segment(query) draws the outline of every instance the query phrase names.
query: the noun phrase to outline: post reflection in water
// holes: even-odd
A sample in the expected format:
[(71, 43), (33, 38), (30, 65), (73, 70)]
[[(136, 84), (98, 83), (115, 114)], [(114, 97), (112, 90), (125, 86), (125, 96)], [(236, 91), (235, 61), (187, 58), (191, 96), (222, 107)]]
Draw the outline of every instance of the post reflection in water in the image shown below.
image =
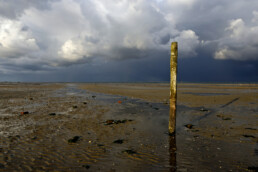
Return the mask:
[(176, 167), (176, 152), (177, 148), (176, 147), (176, 134), (172, 134), (170, 135), (169, 136), (169, 152), (170, 158), (169, 156), (170, 164), (170, 170), (171, 172), (175, 172), (177, 168)]

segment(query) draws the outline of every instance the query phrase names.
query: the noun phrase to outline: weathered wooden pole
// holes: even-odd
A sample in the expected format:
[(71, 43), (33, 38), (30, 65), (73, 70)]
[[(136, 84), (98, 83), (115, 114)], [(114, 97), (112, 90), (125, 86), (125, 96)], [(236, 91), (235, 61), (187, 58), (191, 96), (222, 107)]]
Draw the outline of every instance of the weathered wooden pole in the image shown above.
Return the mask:
[(169, 125), (169, 133), (171, 134), (175, 134), (176, 124), (176, 107), (177, 89), (177, 63), (178, 51), (178, 47), (177, 42), (172, 42), (171, 47), (171, 51), (170, 68), (170, 108)]

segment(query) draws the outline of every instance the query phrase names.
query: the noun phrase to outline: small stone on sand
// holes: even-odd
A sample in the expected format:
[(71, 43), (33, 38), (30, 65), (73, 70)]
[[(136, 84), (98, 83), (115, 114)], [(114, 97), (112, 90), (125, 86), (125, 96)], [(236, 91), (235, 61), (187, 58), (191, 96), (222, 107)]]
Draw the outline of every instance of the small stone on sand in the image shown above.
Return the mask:
[(68, 140), (68, 143), (74, 143), (78, 142), (81, 138), (81, 136), (74, 136), (73, 138)]
[(187, 127), (185, 128), (192, 129), (194, 125), (190, 124), (188, 124), (183, 126)]
[(121, 144), (122, 144), (124, 140), (123, 139), (119, 139), (117, 140), (116, 140), (112, 143)]

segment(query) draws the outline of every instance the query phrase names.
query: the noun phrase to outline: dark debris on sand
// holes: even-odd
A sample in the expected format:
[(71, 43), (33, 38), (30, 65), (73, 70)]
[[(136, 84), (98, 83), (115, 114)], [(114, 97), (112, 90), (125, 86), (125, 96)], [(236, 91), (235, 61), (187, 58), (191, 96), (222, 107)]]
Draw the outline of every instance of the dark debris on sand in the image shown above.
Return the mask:
[(185, 128), (192, 129), (194, 125), (190, 124), (187, 124), (183, 126), (187, 127)]
[(87, 169), (91, 168), (90, 167), (90, 165), (83, 165), (81, 166)]
[(249, 138), (256, 138), (252, 135), (243, 135), (244, 137)]
[(129, 149), (127, 150), (121, 151), (124, 153), (131, 154), (129, 155), (133, 154), (137, 154), (137, 152), (133, 150)]
[(246, 128), (244, 129), (251, 130), (255, 130), (257, 129), (251, 128)]
[(121, 144), (125, 141), (123, 139), (119, 139), (117, 140), (116, 140), (112, 143)]
[(107, 120), (104, 122), (106, 126), (107, 125), (118, 124), (123, 123), (130, 122), (134, 120), (129, 120), (123, 119), (125, 120)]
[(201, 108), (200, 111), (205, 112), (209, 111), (208, 110), (204, 108)]
[(74, 143), (78, 142), (81, 138), (81, 136), (74, 136), (73, 138), (68, 140), (68, 143)]
[(29, 114), (29, 112), (27, 111), (23, 111), (25, 112), (21, 112), (21, 115)]

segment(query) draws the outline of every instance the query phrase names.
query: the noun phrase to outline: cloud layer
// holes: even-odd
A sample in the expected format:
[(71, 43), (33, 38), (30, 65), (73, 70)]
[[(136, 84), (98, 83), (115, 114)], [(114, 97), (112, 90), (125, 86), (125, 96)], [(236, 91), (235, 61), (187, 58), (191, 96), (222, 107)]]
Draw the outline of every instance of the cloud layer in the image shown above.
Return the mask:
[(14, 72), (14, 69), (18, 69), (25, 73), (29, 71), (47, 71), (69, 65), (101, 61), (148, 58), (155, 52), (169, 52), (171, 41), (178, 41), (179, 45), (180, 57), (186, 58), (199, 56), (199, 49), (205, 49), (211, 45), (215, 46), (214, 51), (210, 53), (210, 58), (221, 60), (229, 59), (236, 60), (258, 60), (258, 13), (255, 9), (258, 5), (257, 0), (251, 0), (246, 3), (240, 0), (228, 1), (221, 0), (217, 1), (193, 0), (118, 0), (105, 1), (95, 0), (57, 0), (35, 1), (23, 0), (19, 1), (12, 0), (8, 1), (0, 1), (0, 72), (5, 73)]
[(253, 12), (254, 16), (252, 20), (254, 24), (254, 25), (249, 26), (245, 24), (245, 23), (241, 18), (230, 21), (230, 22), (229, 26), (224, 30), (228, 32), (226, 36), (220, 40), (219, 45), (219, 49), (216, 51), (215, 56), (216, 59), (224, 59), (245, 60), (258, 60), (258, 29), (257, 12), (255, 11)]

